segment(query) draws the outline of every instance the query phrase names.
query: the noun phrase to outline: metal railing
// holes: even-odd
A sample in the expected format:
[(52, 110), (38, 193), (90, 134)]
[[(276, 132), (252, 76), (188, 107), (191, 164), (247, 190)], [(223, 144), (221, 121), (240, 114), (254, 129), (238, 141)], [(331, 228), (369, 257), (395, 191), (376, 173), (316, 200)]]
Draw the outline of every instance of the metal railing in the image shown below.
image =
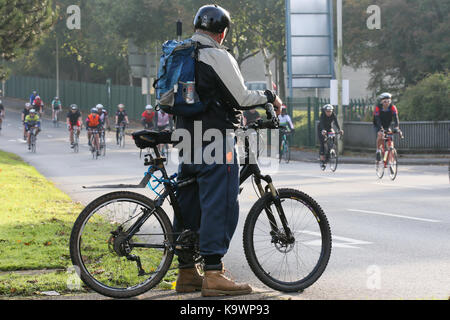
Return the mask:
[[(404, 151), (437, 152), (446, 152), (450, 151), (450, 136), (449, 132), (450, 126), (450, 121), (441, 121), (437, 122), (427, 121), (418, 121), (414, 122), (400, 122), (400, 128), (406, 138), (400, 139), (397, 135), (393, 137), (397, 150)], [(345, 122), (345, 131), (344, 142), (345, 148), (352, 149), (374, 149), (376, 144), (376, 133), (373, 124), (368, 122)]]

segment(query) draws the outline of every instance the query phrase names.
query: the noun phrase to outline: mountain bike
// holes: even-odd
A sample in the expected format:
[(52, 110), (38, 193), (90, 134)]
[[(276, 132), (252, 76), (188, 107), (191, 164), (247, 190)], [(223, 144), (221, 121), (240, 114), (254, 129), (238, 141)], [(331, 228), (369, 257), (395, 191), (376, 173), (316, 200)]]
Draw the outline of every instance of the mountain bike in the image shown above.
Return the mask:
[[(381, 147), (381, 154), (383, 158), (379, 162), (377, 159), (375, 165), (376, 169), (376, 173), (379, 179), (383, 179), (385, 169), (388, 169), (391, 180), (395, 180), (398, 172), (398, 155), (396, 150), (393, 144), (393, 139), (394, 133), (390, 131), (385, 131), (383, 138), (384, 141)], [(402, 140), (404, 137), (402, 131), (397, 132), (400, 136)]]
[(288, 136), (290, 133), (287, 129), (287, 127), (284, 127), (280, 126), (280, 133), (281, 137), (280, 144), (280, 149), (279, 160), (280, 164), (283, 158), (287, 164), (288, 162), (289, 164), (291, 153), (290, 146)]
[[(144, 164), (149, 167), (139, 185), (116, 185), (84, 187), (89, 188), (149, 188), (157, 195), (154, 200), (136, 192), (120, 191), (106, 194), (92, 201), (80, 214), (74, 224), (70, 239), (70, 256), (75, 269), (85, 284), (100, 294), (117, 298), (125, 298), (139, 295), (155, 287), (164, 277), (169, 270), (177, 269), (177, 265), (173, 262), (176, 249), (191, 255), (197, 264), (202, 265), (202, 259), (199, 253), (198, 234), (189, 229), (179, 233), (174, 232), (171, 221), (162, 206), (166, 198), (181, 225), (183, 221), (176, 195), (178, 189), (192, 184), (196, 181), (195, 177), (179, 180), (176, 174), (169, 176), (164, 165), (165, 159), (161, 157), (157, 145), (171, 142), (171, 132), (143, 131), (132, 133), (136, 144), (141, 150), (148, 148), (154, 151), (144, 156)], [(240, 186), (251, 177), (257, 194), (259, 198), (252, 207), (245, 221), (243, 233), (244, 254), (252, 271), (261, 281), (272, 289), (287, 292), (297, 292), (311, 286), (324, 272), (331, 254), (331, 233), (328, 221), (320, 205), (308, 195), (298, 190), (284, 188), (276, 190), (270, 176), (262, 174), (253, 154), (246, 143), (246, 160), (241, 168)], [(277, 117), (273, 115), (270, 121), (256, 123), (250, 128), (255, 130), (276, 128)]]
[(334, 172), (337, 170), (338, 164), (338, 150), (337, 143), (338, 139), (342, 136), (339, 133), (337, 134), (333, 131), (327, 133), (326, 137), (324, 137), (325, 156), (325, 160), (321, 165), (321, 169), (324, 171), (326, 168), (327, 164), (329, 164), (331, 171)]

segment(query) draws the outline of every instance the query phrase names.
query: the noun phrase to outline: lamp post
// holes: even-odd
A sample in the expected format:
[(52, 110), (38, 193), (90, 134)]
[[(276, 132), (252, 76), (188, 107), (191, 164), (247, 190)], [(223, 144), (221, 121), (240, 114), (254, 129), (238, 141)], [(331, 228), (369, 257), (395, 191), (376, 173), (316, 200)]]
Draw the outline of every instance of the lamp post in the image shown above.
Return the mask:
[[(342, 100), (343, 100), (342, 93), (342, 87), (343, 89), (342, 80), (342, 72), (343, 54), (342, 19), (342, 0), (337, 0), (337, 62), (338, 66), (337, 70), (338, 90), (338, 121), (343, 131), (344, 125), (344, 110)], [(343, 141), (338, 146), (338, 151), (340, 155), (343, 151)]]
[(56, 96), (59, 97), (60, 95), (59, 78), (59, 45), (58, 36), (56, 33)]

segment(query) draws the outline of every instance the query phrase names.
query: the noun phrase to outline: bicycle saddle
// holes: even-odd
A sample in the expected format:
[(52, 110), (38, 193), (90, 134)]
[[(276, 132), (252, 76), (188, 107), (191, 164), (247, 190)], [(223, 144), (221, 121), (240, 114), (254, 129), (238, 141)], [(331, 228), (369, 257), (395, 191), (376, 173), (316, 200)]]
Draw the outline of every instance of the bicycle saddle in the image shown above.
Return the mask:
[(172, 143), (171, 139), (172, 131), (165, 131), (159, 132), (148, 130), (143, 130), (132, 133), (133, 138), (137, 147), (141, 149), (149, 148), (153, 148), (160, 144)]

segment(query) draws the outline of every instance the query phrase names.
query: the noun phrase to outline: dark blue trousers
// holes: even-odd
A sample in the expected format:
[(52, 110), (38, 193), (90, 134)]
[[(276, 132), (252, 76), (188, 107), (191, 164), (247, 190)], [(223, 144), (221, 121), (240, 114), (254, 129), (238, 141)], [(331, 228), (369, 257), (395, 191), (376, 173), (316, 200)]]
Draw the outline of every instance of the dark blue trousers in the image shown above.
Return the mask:
[[(185, 187), (177, 189), (177, 198), (180, 206), (184, 224), (184, 229), (189, 229), (198, 232), (200, 244), (199, 244), (201, 256), (212, 255), (219, 255), (224, 256), (227, 251), (238, 222), (239, 212), (238, 196), (239, 194), (239, 165), (236, 160), (230, 164), (180, 164), (178, 180), (192, 177), (196, 177), (196, 182)], [(183, 228), (175, 217), (174, 224), (175, 232), (182, 232)]]

